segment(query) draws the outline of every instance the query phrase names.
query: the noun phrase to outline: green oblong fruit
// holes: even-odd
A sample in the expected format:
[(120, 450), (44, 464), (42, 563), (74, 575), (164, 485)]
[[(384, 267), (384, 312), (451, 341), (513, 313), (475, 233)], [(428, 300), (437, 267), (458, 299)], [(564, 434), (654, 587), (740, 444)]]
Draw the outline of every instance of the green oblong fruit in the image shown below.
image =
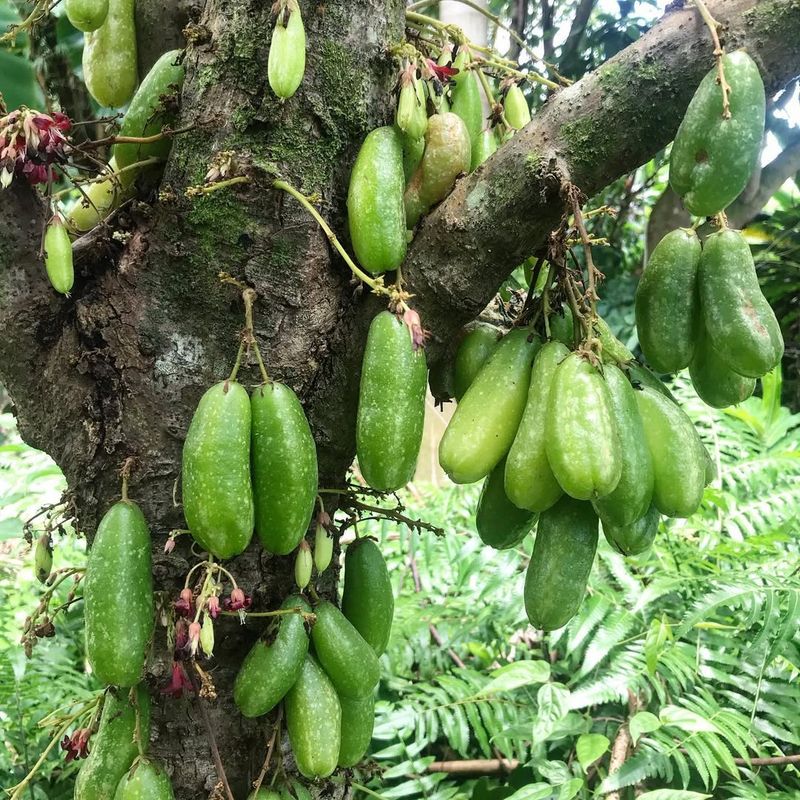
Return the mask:
[(46, 273), (53, 288), (59, 293), (68, 295), (74, 285), (74, 272), (72, 246), (64, 221), (60, 214), (56, 214), (48, 224), (44, 239), (44, 257)]
[(715, 351), (707, 336), (704, 332), (696, 348), (693, 360), (689, 366), (689, 371), (694, 388), (705, 403), (716, 408), (725, 408), (742, 402), (753, 394), (757, 379), (742, 376), (730, 369)]
[(471, 146), (469, 133), (462, 119), (456, 114), (448, 112), (435, 115), (430, 118), (425, 136), (425, 149), (421, 160), (409, 181), (404, 194), (405, 220), (407, 229), (413, 229), (423, 215), (428, 213), (432, 206), (445, 198), (451, 191), (457, 178), (470, 170)]
[(572, 497), (583, 500), (598, 499), (611, 493), (618, 484), (622, 470), (622, 454), (616, 422), (613, 414), (609, 389), (598, 369), (577, 353), (572, 353), (560, 363), (553, 376), (546, 417), (546, 451), (549, 464), (562, 489)]
[(676, 372), (688, 366), (691, 361), (701, 324), (701, 317), (697, 276), (701, 250), (699, 238), (693, 230), (680, 228), (665, 235), (654, 249), (637, 288), (635, 305), (637, 330), (640, 344), (646, 359), (655, 369), (663, 373)]
[(620, 439), (622, 466), (619, 482), (610, 494), (594, 501), (595, 510), (603, 522), (621, 526), (629, 525), (644, 515), (651, 504), (654, 478), (652, 462), (634, 390), (622, 371), (613, 365), (606, 365), (604, 375), (611, 402), (611, 410)]
[(471, 483), (486, 477), (508, 451), (516, 434), (526, 402), (533, 360), (541, 345), (539, 338), (526, 329), (515, 329), (500, 341), (492, 355), (484, 365), (459, 403), (442, 437), (439, 448), (440, 465), (455, 483)]
[(454, 360), (446, 353), (439, 361), (432, 365), (429, 370), (428, 381), (429, 388), (432, 395), (435, 400), (442, 403), (447, 402), (454, 398), (455, 394), (454, 383), (455, 385)]
[(295, 557), (294, 574), (296, 586), (302, 591), (307, 587), (311, 580), (313, 568), (313, 557), (308, 543), (303, 539), (300, 544)]
[(558, 341), (570, 348), (574, 346), (575, 342), (574, 337), (574, 323), (572, 309), (567, 305), (563, 305), (559, 311), (551, 315), (549, 319), (549, 323), (551, 339)]
[(114, 795), (114, 800), (174, 800), (174, 795), (170, 779), (162, 767), (146, 759), (140, 759), (133, 767), (120, 781)]
[(423, 139), (427, 127), (428, 121), (423, 81), (417, 79), (415, 75), (406, 76), (404, 75), (397, 106), (395, 122), (404, 135), (413, 140)]
[(288, 734), (298, 769), (306, 778), (315, 779), (329, 776), (336, 768), (340, 751), (342, 710), (334, 685), (316, 661), (309, 655), (305, 659), (298, 678), (284, 700)]
[(562, 627), (573, 617), (580, 607), (594, 559), (598, 538), (598, 519), (590, 503), (578, 501), (564, 495), (553, 507), (540, 514), (533, 551), (525, 577), (524, 599), (527, 616), (534, 627), (547, 631)]
[(84, 81), (89, 92), (101, 106), (117, 108), (126, 104), (132, 97), (138, 81), (136, 33), (134, 14), (135, 0), (108, 0), (108, 14), (103, 24), (95, 31), (86, 33), (82, 59)]
[(271, 89), (279, 98), (286, 99), (294, 95), (303, 79), (305, 68), (305, 59), (306, 37), (300, 9), (296, 0), (287, 0), (281, 7), (273, 30), (268, 57), (268, 79)]
[(405, 212), (403, 197), (405, 182), (402, 138), (395, 128), (386, 126), (374, 130), (368, 134), (360, 149), (351, 173), (347, 200), (349, 232), (357, 260), (367, 270), (374, 274), (397, 269), (405, 257), (407, 245)]
[(555, 503), (563, 492), (551, 469), (546, 452), (546, 424), (550, 392), (556, 368), (569, 354), (569, 349), (560, 342), (552, 341), (544, 345), (534, 361), (525, 409), (506, 461), (504, 481), (506, 496), (515, 506), (537, 512), (544, 511)]
[[(404, 136), (402, 141), (403, 149), (403, 165), (404, 181), (409, 181), (421, 162), (425, 148), (425, 140), (424, 136), (418, 139), (414, 140)], [(405, 206), (403, 212), (405, 216)]]
[(462, 49), (457, 55), (452, 66), (460, 71), (455, 75), (451, 96), (450, 111), (460, 117), (465, 125), (469, 136), (470, 146), (470, 163), (473, 169), (476, 165), (472, 156), (478, 149), (478, 143), (483, 125), (483, 110), (480, 87), (477, 76), (474, 71), (466, 69), (468, 61), (466, 51)]
[(784, 346), (782, 334), (774, 313), (761, 291), (750, 248), (740, 231), (725, 229), (711, 235), (706, 239), (700, 260), (699, 277), (701, 305), (708, 339), (718, 355), (729, 368), (743, 376), (760, 377), (777, 365), (782, 358)]
[[(180, 94), (186, 72), (180, 60), (183, 51), (176, 49), (165, 53), (156, 61), (137, 89), (121, 123), (120, 136), (137, 137), (148, 137), (161, 133), (163, 128), (172, 124), (176, 117), (176, 100)], [(171, 138), (167, 137), (157, 141), (148, 143), (119, 143), (114, 145), (113, 156), (120, 169), (142, 160), (153, 157), (166, 158), (169, 154), (172, 144)], [(133, 172), (122, 174), (121, 179), (128, 184), (134, 181)]]
[(523, 92), (517, 84), (512, 83), (509, 87), (503, 101), (505, 119), (511, 127), (517, 130), (521, 129), (531, 121), (531, 113), (526, 99)]
[(272, 382), (253, 389), (251, 397), (251, 469), (256, 532), (265, 550), (274, 554), (285, 555), (293, 551), (308, 530), (313, 511), (318, 487), (318, 470), (316, 448), (309, 424), (299, 400), (293, 390), (284, 384)]
[(145, 685), (141, 682), (136, 689), (136, 706), (131, 703), (126, 689), (117, 695), (112, 691), (106, 692), (98, 732), (91, 738), (89, 755), (82, 765), (75, 782), (74, 800), (107, 800), (113, 797), (118, 784), (139, 753), (135, 739), (137, 706), (140, 714), (140, 735), (145, 748), (149, 740), (150, 726), (150, 696)]
[(91, 32), (97, 30), (104, 22), (108, 14), (109, 6), (109, 0), (65, 0), (65, 13), (70, 23), (79, 30), (85, 32)]
[[(277, 633), (271, 643), (260, 638), (253, 646), (244, 660), (234, 683), (234, 701), (243, 715), (251, 718), (265, 714), (274, 708), (293, 686), (299, 675), (309, 649), (309, 639), (302, 614), (287, 614), (279, 617)], [(301, 608), (308, 613), (311, 609), (304, 599), (296, 595), (288, 598), (281, 604), (281, 609)]]
[(315, 567), (320, 574), (326, 570), (332, 561), (333, 555), (334, 540), (332, 535), (321, 525), (318, 523), (316, 527), (314, 543), (313, 562)]
[(702, 80), (689, 105), (675, 138), (670, 157), (670, 183), (690, 213), (699, 216), (710, 216), (723, 210), (742, 192), (757, 163), (761, 150), (765, 120), (765, 91), (758, 67), (748, 54), (740, 50), (723, 56), (722, 65), (730, 88), (730, 119), (723, 118), (723, 101), (716, 68), (710, 70)]
[(201, 546), (218, 558), (230, 558), (244, 551), (253, 536), (254, 512), (250, 469), (251, 399), (242, 385), (234, 381), (222, 381), (209, 388), (202, 397), (192, 419), (183, 448), (182, 491), (185, 519), (193, 536)]
[(343, 614), (340, 610), (328, 601), (323, 601), (315, 607), (316, 621), (312, 628), (312, 639), (317, 657), (340, 696), (351, 698), (362, 698), (373, 691), (380, 678), (380, 667), (375, 651)]
[(360, 699), (352, 699), (340, 697), (341, 711), (341, 740), (338, 761), (338, 767), (352, 767), (361, 761), (367, 752), (371, 741), (374, 727), (375, 714), (374, 710), (375, 702), (374, 693)]
[(605, 536), (609, 544), (619, 552), (626, 556), (633, 556), (643, 553), (651, 547), (658, 530), (660, 514), (657, 508), (651, 504), (645, 514), (640, 518), (626, 525), (619, 525), (603, 520), (601, 524)]
[(476, 529), (483, 543), (497, 549), (508, 549), (516, 546), (530, 533), (536, 522), (536, 514), (516, 506), (509, 500), (504, 487), (504, 479), (506, 471), (506, 460), (502, 459), (485, 480), (477, 506), (475, 521)]
[(679, 406), (662, 395), (648, 388), (644, 388), (635, 393), (653, 464), (654, 485), (653, 492), (653, 503), (662, 514), (669, 517), (688, 517), (696, 511), (702, 500), (706, 479), (706, 460), (705, 449), (690, 419)]
[(602, 346), (602, 361), (605, 363), (623, 366), (631, 362), (635, 359), (633, 353), (614, 335), (609, 326), (601, 317), (597, 317), (594, 322), (594, 331)]
[(460, 401), (485, 363), (494, 352), (502, 336), (502, 332), (494, 326), (487, 323), (478, 322), (471, 325), (457, 348), (454, 364), (454, 390), (456, 399)]
[(484, 162), (496, 151), (498, 146), (496, 137), (493, 130), (489, 129), (485, 129), (481, 133), (474, 147), (472, 155), (472, 163), (473, 169)]
[(151, 538), (144, 516), (138, 506), (130, 500), (116, 502), (103, 516), (89, 552), (84, 587), (84, 604), (87, 657), (97, 677), (104, 683), (121, 687), (132, 687), (140, 681), (154, 626), (154, 613), (152, 579)]
[(392, 587), (385, 561), (377, 544), (370, 539), (361, 538), (347, 546), (345, 554), (345, 568), (344, 587), (342, 599), (342, 613), (366, 642), (371, 646), (377, 655), (381, 655), (386, 649), (390, 638), (394, 608), (394, 600)]
[(359, 465), (364, 478), (372, 488), (384, 491), (395, 491), (411, 480), (415, 470), (423, 433), (427, 372), (425, 353), (422, 348), (415, 348), (408, 328), (395, 314), (385, 311), (378, 314), (371, 323), (363, 358), (356, 428), (356, 446)]
[[(82, 233), (92, 229), (111, 214), (131, 193), (131, 187), (133, 180), (123, 182), (123, 176), (118, 178), (109, 176), (107, 179), (86, 185), (83, 189), (83, 193), (74, 201), (67, 212), (67, 225), (74, 231)], [(107, 167), (102, 170), (102, 174), (114, 172), (119, 168), (113, 156)]]

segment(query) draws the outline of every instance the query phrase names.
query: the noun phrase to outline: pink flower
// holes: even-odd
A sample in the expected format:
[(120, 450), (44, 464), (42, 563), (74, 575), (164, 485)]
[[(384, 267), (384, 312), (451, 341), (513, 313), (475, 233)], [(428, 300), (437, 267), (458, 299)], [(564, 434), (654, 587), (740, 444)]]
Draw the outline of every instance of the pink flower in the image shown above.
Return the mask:
[(207, 609), (212, 619), (217, 619), (220, 612), (220, 604), (218, 596), (214, 595), (208, 598), (207, 605)]
[(199, 643), (199, 639), (201, 631), (201, 625), (197, 622), (191, 622), (188, 629), (189, 649), (190, 653), (193, 657), (196, 654)]
[(403, 315), (403, 322), (408, 328), (411, 334), (414, 351), (423, 348), (430, 334), (423, 328), (419, 314), (412, 309), (407, 309)]
[(459, 73), (458, 69), (448, 65), (438, 65), (433, 59), (427, 58), (424, 63), (423, 72), (425, 77), (434, 78), (442, 83), (448, 83), (451, 77)]
[(175, 698), (182, 698), (184, 691), (194, 693), (194, 688), (181, 662), (173, 661), (171, 680), (168, 686), (161, 689), (161, 694), (167, 694)]
[(236, 611), (249, 608), (252, 604), (252, 598), (244, 593), (242, 589), (236, 586), (231, 593), (230, 598), (226, 598), (223, 602), (223, 608), (230, 611)]
[(67, 752), (66, 762), (88, 757), (89, 751), (88, 745), (91, 734), (91, 728), (82, 728), (77, 730), (70, 736), (65, 735), (60, 744), (61, 749)]
[(0, 187), (6, 188), (14, 177), (22, 178), (32, 185), (54, 181), (55, 175), (51, 165), (55, 163), (66, 163), (71, 146), (65, 133), (71, 128), (71, 122), (67, 116), (57, 111), (53, 117), (23, 106), (0, 118)]
[(174, 609), (178, 615), (186, 617), (191, 616), (194, 612), (194, 601), (192, 589), (184, 588), (180, 594), (180, 598), (174, 604)]
[(164, 548), (164, 554), (168, 554), (174, 551), (176, 543), (174, 537), (169, 537), (165, 543)]

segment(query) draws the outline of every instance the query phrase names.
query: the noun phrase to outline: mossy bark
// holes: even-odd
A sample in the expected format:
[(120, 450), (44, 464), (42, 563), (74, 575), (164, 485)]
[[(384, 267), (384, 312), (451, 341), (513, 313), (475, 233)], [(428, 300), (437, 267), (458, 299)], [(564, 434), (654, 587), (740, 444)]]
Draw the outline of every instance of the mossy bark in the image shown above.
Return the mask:
[[(76, 244), (77, 276), (73, 295), (66, 300), (50, 290), (37, 254), (46, 208), (32, 191), (16, 184), (3, 193), (0, 222), (0, 376), (13, 399), (26, 441), (50, 453), (66, 473), (81, 529), (90, 534), (119, 491), (118, 468), (127, 457), (135, 459), (129, 491), (144, 510), (153, 533), (155, 584), (168, 608), (194, 558), (183, 541), (171, 555), (162, 553), (168, 530), (183, 527), (182, 510), (172, 502), (183, 439), (200, 393), (231, 370), (243, 310), (237, 291), (218, 282), (224, 270), (257, 290), (256, 333), (270, 373), (298, 391), (310, 419), (318, 447), (321, 479), (326, 486), (341, 482), (353, 456), (359, 368), (368, 322), (382, 304), (358, 288), (313, 221), (294, 200), (270, 187), (276, 174), (320, 198), (319, 206), (336, 231), (345, 231), (344, 206), (348, 174), (360, 142), (369, 130), (392, 120), (394, 70), (388, 50), (402, 35), (402, 0), (302, 0), (309, 42), (307, 75), (296, 96), (280, 104), (266, 85), (270, 4), (255, 0), (208, 0), (201, 15), (190, 21), (181, 124), (194, 127), (177, 138), (159, 189), (117, 214), (113, 230), (97, 230)], [(544, 246), (563, 209), (561, 184), (572, 180), (589, 194), (651, 157), (672, 137), (695, 86), (712, 63), (707, 33), (688, 8), (672, 14), (610, 64), (555, 96), (526, 128), (456, 189), (423, 223), (410, 250), (406, 271), (425, 325), (433, 331), (433, 356), (463, 323), (480, 312), (506, 275), (526, 256)], [(235, 795), (243, 798), (262, 761), (269, 722), (243, 720), (231, 703), (234, 672), (261, 627), (225, 618), (218, 625), (213, 670), (218, 699), (208, 705), (211, 721)], [(760, 64), (771, 90), (793, 75), (800, 51), (800, 3), (775, 0), (729, 0), (711, 4), (733, 45), (745, 44)], [(218, 782), (196, 700), (165, 699), (155, 706), (151, 750), (171, 771), (178, 800), (207, 796)], [(259, 607), (275, 607), (292, 589), (292, 558), (269, 557), (255, 544), (230, 566)], [(185, 189), (201, 182), (215, 154), (229, 150), (251, 182), (190, 199)], [(172, 661), (159, 624), (147, 678), (155, 696), (167, 681)], [(343, 791), (323, 782), (315, 791), (329, 797)], [(244, 382), (258, 382), (255, 370), (242, 372)], [(332, 569), (325, 591), (336, 590)]]

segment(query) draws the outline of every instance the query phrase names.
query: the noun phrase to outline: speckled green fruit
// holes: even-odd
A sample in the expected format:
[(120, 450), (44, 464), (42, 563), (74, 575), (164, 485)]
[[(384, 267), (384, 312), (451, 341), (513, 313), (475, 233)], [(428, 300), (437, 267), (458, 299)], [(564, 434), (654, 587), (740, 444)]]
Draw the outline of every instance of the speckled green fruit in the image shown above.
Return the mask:
[(285, 99), (294, 95), (303, 79), (305, 68), (306, 52), (306, 37), (300, 9), (296, 0), (289, 0), (286, 4), (286, 12), (282, 11), (278, 14), (271, 38), (268, 60), (268, 81), (273, 92), (280, 98)]
[(696, 347), (694, 356), (689, 368), (690, 375), (694, 388), (704, 402), (715, 408), (723, 408), (738, 404), (752, 395), (755, 389), (756, 379), (743, 376), (731, 370), (716, 352), (704, 331)]
[(405, 212), (403, 198), (405, 183), (402, 137), (394, 127), (386, 126), (370, 131), (359, 151), (350, 178), (347, 201), (349, 232), (357, 260), (364, 269), (374, 274), (397, 269), (405, 257), (407, 245)]
[[(474, 70), (467, 70), (468, 63), (466, 51), (462, 49), (457, 55), (452, 66), (460, 71), (455, 75), (450, 111), (460, 117), (465, 125), (469, 136), (471, 153), (476, 152), (483, 125), (483, 110), (481, 92), (477, 75)], [(470, 162), (473, 169), (476, 165), (471, 154)]]
[(466, 332), (456, 352), (454, 364), (454, 390), (456, 399), (460, 401), (483, 366), (494, 352), (502, 336), (502, 332), (492, 324), (477, 322), (466, 328)]
[(132, 768), (121, 780), (114, 795), (114, 800), (174, 800), (174, 795), (170, 779), (162, 767), (147, 759), (143, 759), (135, 763)]
[(335, 687), (338, 694), (344, 697), (355, 698), (362, 698), (373, 691), (380, 678), (380, 667), (376, 653), (338, 608), (327, 601), (322, 601), (313, 609), (317, 619), (312, 628), (312, 639), (315, 651), (320, 663)]
[(544, 511), (555, 503), (563, 492), (551, 469), (546, 452), (546, 426), (550, 391), (556, 369), (569, 354), (568, 348), (560, 342), (552, 341), (544, 345), (534, 361), (525, 409), (517, 432), (508, 454), (505, 470), (505, 491), (510, 501), (517, 507), (539, 512)]
[[(255, 717), (268, 713), (287, 693), (298, 677), (309, 648), (309, 640), (302, 615), (296, 613), (279, 616), (277, 633), (271, 642), (262, 638), (255, 643), (243, 662), (234, 684), (234, 700), (241, 713), (247, 717)], [(281, 604), (281, 609), (300, 608), (308, 612), (311, 608), (300, 596), (290, 596)]]
[(371, 323), (363, 358), (356, 429), (356, 447), (359, 466), (364, 478), (371, 487), (383, 491), (393, 491), (401, 488), (413, 478), (423, 434), (427, 372), (424, 349), (414, 347), (409, 329), (395, 314), (385, 311), (378, 314)]
[(273, 382), (254, 388), (251, 397), (251, 468), (255, 517), (255, 529), (265, 550), (278, 555), (285, 555), (292, 552), (306, 533), (312, 516), (318, 487), (318, 468), (315, 443), (306, 417), (299, 400), (293, 390), (284, 384)]
[(344, 615), (367, 643), (371, 646), (377, 655), (381, 655), (386, 649), (390, 638), (394, 609), (394, 600), (392, 587), (385, 561), (378, 545), (370, 539), (360, 538), (347, 546), (345, 553), (345, 572), (342, 602), (342, 611)]
[(575, 500), (565, 496), (552, 507), (540, 515), (535, 542), (525, 579), (524, 598), (527, 615), (533, 627), (547, 631), (562, 627), (577, 613), (583, 598), (596, 551), (598, 536), (598, 519), (590, 503)]
[[(82, 233), (92, 229), (111, 214), (133, 191), (132, 181), (128, 181), (124, 186), (121, 179), (110, 176), (106, 179), (84, 186), (82, 195), (73, 202), (66, 214), (67, 225), (71, 230)], [(117, 170), (118, 166), (113, 156), (104, 172), (110, 173)]]
[(455, 483), (471, 483), (486, 477), (508, 451), (516, 434), (526, 402), (533, 360), (541, 345), (539, 338), (528, 329), (514, 329), (502, 341), (482, 368), (459, 403), (440, 442), (439, 453), (440, 465)]
[(672, 393), (662, 380), (650, 369), (636, 362), (632, 362), (624, 367), (634, 388), (646, 387), (658, 392), (669, 399), (673, 402), (677, 403), (677, 401)]
[(716, 67), (711, 69), (702, 80), (689, 105), (674, 141), (670, 158), (670, 183), (690, 213), (697, 216), (709, 216), (721, 211), (740, 195), (756, 165), (761, 151), (765, 120), (765, 91), (758, 67), (748, 54), (740, 50), (723, 56), (722, 63), (726, 79), (730, 86), (730, 118), (723, 117), (723, 98)]
[(572, 497), (582, 500), (594, 500), (610, 494), (618, 484), (622, 470), (622, 455), (616, 421), (613, 414), (609, 389), (597, 367), (576, 353), (572, 353), (561, 362), (555, 371), (550, 392), (546, 417), (546, 453), (552, 471), (563, 490)]
[(612, 364), (622, 366), (626, 365), (634, 360), (634, 355), (613, 333), (610, 327), (606, 321), (600, 317), (597, 317), (594, 323), (594, 331), (601, 344), (601, 358), (604, 363)]
[(701, 325), (701, 317), (697, 276), (701, 250), (699, 238), (693, 230), (680, 228), (667, 234), (653, 250), (638, 286), (636, 294), (636, 323), (640, 345), (647, 361), (659, 372), (676, 372), (689, 366)]
[(140, 681), (154, 626), (151, 545), (150, 534), (144, 517), (138, 506), (130, 501), (119, 501), (108, 510), (101, 521), (89, 552), (84, 587), (84, 607), (87, 657), (97, 678), (105, 684), (131, 688)]
[(44, 259), (47, 276), (53, 288), (61, 294), (69, 294), (73, 286), (74, 280), (74, 272), (72, 246), (63, 218), (57, 214), (47, 225), (44, 240)]
[(492, 129), (484, 129), (481, 133), (476, 142), (472, 152), (472, 165), (473, 170), (486, 161), (490, 156), (496, 152), (498, 146), (497, 141), (497, 137)]
[(689, 517), (697, 510), (702, 499), (706, 476), (706, 462), (705, 449), (690, 419), (680, 407), (659, 393), (644, 387), (635, 393), (653, 464), (654, 483), (653, 503), (662, 514), (669, 517)]
[(644, 515), (650, 506), (653, 490), (653, 467), (634, 390), (622, 371), (613, 365), (605, 365), (604, 376), (611, 402), (611, 410), (619, 437), (622, 466), (619, 482), (610, 494), (594, 501), (594, 507), (601, 520), (620, 526), (629, 525)]
[(109, 6), (109, 0), (66, 0), (64, 6), (66, 15), (71, 24), (80, 31), (89, 32), (97, 30), (104, 22), (108, 14)]
[[(165, 53), (157, 60), (143, 80), (133, 97), (120, 126), (120, 136), (149, 137), (161, 133), (162, 129), (173, 124), (176, 117), (177, 104), (183, 83), (185, 73), (181, 58), (182, 50), (173, 50)], [(166, 158), (169, 154), (173, 140), (167, 137), (157, 141), (148, 143), (117, 143), (113, 149), (113, 156), (120, 169), (139, 161), (153, 157)], [(123, 183), (131, 183), (135, 177), (133, 172), (121, 175)]]
[(601, 523), (604, 534), (609, 544), (616, 550), (626, 556), (633, 556), (643, 553), (651, 547), (657, 533), (660, 520), (660, 513), (654, 505), (650, 505), (646, 513), (638, 519), (626, 525), (617, 525), (604, 519)]
[(86, 33), (82, 59), (84, 82), (91, 95), (101, 106), (115, 108), (125, 105), (133, 95), (138, 79), (136, 32), (134, 14), (136, 0), (109, 0), (107, 17), (102, 25), (95, 31)]
[(129, 701), (129, 690), (110, 691), (105, 694), (98, 732), (91, 737), (89, 755), (80, 768), (75, 784), (74, 800), (108, 800), (113, 797), (117, 786), (125, 773), (129, 770), (138, 753), (138, 748), (134, 738), (136, 730), (136, 708), (138, 707), (140, 718), (140, 735), (145, 748), (149, 740), (150, 726), (150, 696), (146, 686), (143, 682), (136, 688), (136, 706)]
[(187, 524), (197, 542), (216, 557), (226, 559), (242, 553), (251, 540), (254, 523), (254, 512), (250, 467), (251, 415), (250, 398), (242, 385), (234, 381), (223, 381), (209, 388), (201, 399), (192, 419), (183, 449), (182, 490), (184, 513)]
[(574, 336), (574, 321), (572, 311), (568, 305), (563, 305), (559, 311), (552, 314), (549, 319), (551, 339), (558, 341), (571, 348), (575, 345)]
[(430, 118), (425, 136), (425, 148), (421, 161), (409, 181), (404, 194), (404, 203), (407, 228), (413, 229), (423, 215), (428, 213), (432, 206), (445, 198), (451, 191), (457, 178), (470, 170), (471, 146), (469, 133), (463, 121), (458, 115), (449, 112), (435, 115)]
[(526, 99), (520, 87), (516, 84), (510, 84), (503, 101), (504, 113), (506, 120), (511, 127), (518, 130), (521, 129), (531, 121), (531, 113)]
[(516, 506), (508, 499), (504, 486), (504, 479), (506, 471), (506, 460), (502, 459), (485, 480), (477, 506), (475, 518), (476, 529), (483, 543), (497, 549), (508, 549), (516, 546), (530, 533), (536, 522), (536, 514)]
[(782, 358), (784, 346), (781, 330), (774, 313), (761, 291), (750, 248), (740, 231), (725, 229), (706, 237), (700, 261), (699, 278), (701, 304), (707, 337), (719, 357), (735, 372), (747, 377), (760, 377), (777, 365)]
[(403, 136), (403, 167), (404, 179), (407, 183), (411, 178), (422, 160), (425, 148), (425, 140), (424, 136), (417, 139), (411, 139), (407, 136)]
[(353, 766), (360, 762), (367, 752), (371, 741), (375, 718), (375, 698), (373, 693), (361, 699), (352, 699), (340, 697), (342, 715), (341, 724), (341, 740), (338, 761), (338, 766), (344, 768)]
[(341, 740), (341, 728), (342, 712), (339, 698), (333, 685), (324, 671), (311, 656), (307, 655), (297, 680), (285, 698), (285, 709), (288, 734), (297, 766), (301, 774), (310, 779), (328, 777), (335, 769), (338, 762)]

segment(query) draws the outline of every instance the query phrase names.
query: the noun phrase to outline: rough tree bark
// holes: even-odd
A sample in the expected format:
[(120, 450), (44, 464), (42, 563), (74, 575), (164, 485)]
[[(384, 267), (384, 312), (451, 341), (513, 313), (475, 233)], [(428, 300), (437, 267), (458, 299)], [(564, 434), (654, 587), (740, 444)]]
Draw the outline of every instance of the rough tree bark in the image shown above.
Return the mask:
[[(295, 201), (269, 188), (275, 173), (320, 196), (323, 212), (337, 231), (344, 232), (344, 202), (349, 168), (365, 132), (392, 119), (393, 65), (387, 48), (403, 36), (402, 0), (330, 0), (324, 4), (301, 1), (309, 39), (307, 76), (296, 98), (278, 104), (266, 85), (269, 4), (254, 0), (208, 0), (191, 25), (181, 123), (195, 128), (176, 140), (158, 194), (119, 213), (114, 228), (79, 242), (80, 268), (72, 298), (64, 299), (49, 290), (37, 253), (46, 209), (32, 190), (16, 185), (0, 196), (0, 377), (14, 400), (22, 434), (29, 443), (50, 453), (64, 470), (76, 504), (79, 528), (91, 535), (100, 516), (119, 493), (118, 468), (127, 456), (136, 459), (130, 494), (141, 503), (153, 532), (156, 587), (168, 604), (191, 562), (185, 542), (168, 556), (161, 551), (168, 531), (183, 524), (181, 511), (172, 504), (182, 441), (200, 392), (230, 371), (243, 312), (235, 291), (219, 284), (217, 273), (225, 270), (257, 290), (256, 332), (271, 375), (292, 385), (304, 402), (318, 444), (321, 485), (338, 485), (352, 459), (360, 356), (368, 322), (381, 303), (356, 287), (316, 226)], [(406, 269), (416, 305), (433, 334), (430, 354), (434, 359), (458, 328), (481, 310), (519, 261), (541, 248), (562, 214), (561, 186), (570, 180), (589, 195), (649, 158), (672, 138), (693, 90), (712, 63), (706, 31), (691, 9), (670, 12), (649, 34), (594, 73), (551, 98), (529, 126), (472, 175), (461, 180), (450, 198), (424, 221), (411, 248)], [(231, 700), (231, 679), (260, 626), (224, 622), (218, 630), (213, 675), (219, 697), (208, 710), (235, 795), (242, 798), (262, 759), (270, 722), (249, 722), (236, 713)], [(758, 61), (770, 91), (792, 78), (800, 61), (800, 0), (720, 0), (710, 4), (731, 46), (746, 46)], [(217, 780), (195, 700), (157, 701), (151, 748), (171, 771), (178, 800), (206, 796)], [(291, 558), (269, 557), (254, 545), (230, 566), (260, 606), (272, 606), (290, 590)], [(190, 200), (183, 191), (202, 179), (215, 152), (231, 150), (252, 183)], [(171, 663), (160, 626), (147, 676), (156, 698)], [(319, 794), (341, 792), (331, 784), (322, 784)]]

